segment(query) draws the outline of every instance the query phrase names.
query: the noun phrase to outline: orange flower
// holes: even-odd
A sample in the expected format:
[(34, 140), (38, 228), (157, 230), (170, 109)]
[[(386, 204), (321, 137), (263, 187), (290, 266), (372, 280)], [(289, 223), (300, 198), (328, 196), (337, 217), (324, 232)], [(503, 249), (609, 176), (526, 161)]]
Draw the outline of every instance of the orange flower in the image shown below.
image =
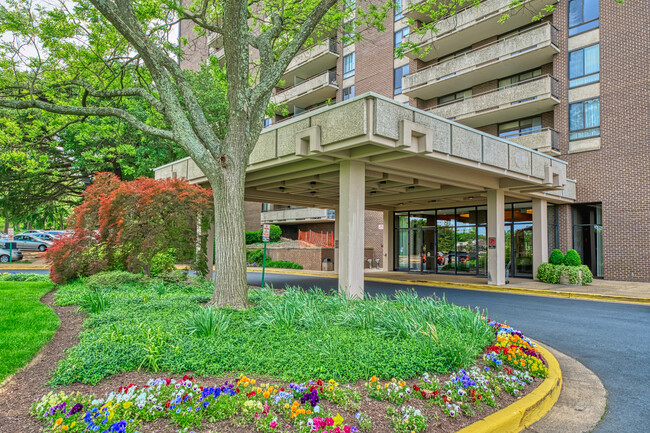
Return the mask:
[(378, 380), (378, 379), (377, 377), (373, 375), (370, 380), (372, 382), (374, 382)]
[(55, 426), (59, 426), (63, 421), (63, 418), (60, 418), (55, 421)]
[(270, 394), (267, 390), (266, 392), (263, 393), (263, 395), (265, 398), (269, 398)]

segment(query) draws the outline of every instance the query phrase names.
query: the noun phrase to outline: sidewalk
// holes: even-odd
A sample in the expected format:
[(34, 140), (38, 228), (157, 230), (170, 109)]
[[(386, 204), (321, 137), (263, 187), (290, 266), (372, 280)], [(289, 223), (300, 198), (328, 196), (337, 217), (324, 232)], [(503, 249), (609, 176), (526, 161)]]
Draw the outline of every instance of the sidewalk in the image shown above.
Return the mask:
[[(650, 283), (606, 280), (596, 279), (588, 286), (581, 286), (550, 284), (523, 278), (511, 278), (510, 283), (504, 286), (489, 286), (485, 277), (462, 275), (429, 274), (400, 272), (386, 272), (379, 270), (366, 270), (365, 277), (366, 281), (391, 282), (404, 284), (425, 285), (474, 290), (483, 290), (503, 292), (510, 292), (535, 295), (586, 299), (607, 301), (630, 302), (650, 304)], [(335, 272), (327, 271), (267, 269), (267, 272), (277, 273), (298, 274), (334, 278), (338, 277)], [(251, 271), (261, 272), (261, 268), (247, 268)]]

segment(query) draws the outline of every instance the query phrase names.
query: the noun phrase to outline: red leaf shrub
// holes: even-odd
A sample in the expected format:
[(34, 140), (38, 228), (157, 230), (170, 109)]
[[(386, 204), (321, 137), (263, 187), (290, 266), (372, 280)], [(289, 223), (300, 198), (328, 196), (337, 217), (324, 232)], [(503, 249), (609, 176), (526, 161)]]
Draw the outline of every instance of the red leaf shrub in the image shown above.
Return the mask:
[(193, 260), (196, 253), (197, 224), (206, 225), (212, 214), (212, 191), (179, 179), (167, 179), (157, 180), (146, 178), (123, 182), (111, 173), (98, 173), (95, 178), (95, 182), (84, 191), (84, 202), (75, 209), (71, 218), (75, 224), (75, 236), (57, 242), (50, 250), (47, 256), (51, 266), (51, 277), (61, 284), (72, 278), (88, 275), (104, 270), (120, 269), (150, 274), (171, 267), (176, 260)]

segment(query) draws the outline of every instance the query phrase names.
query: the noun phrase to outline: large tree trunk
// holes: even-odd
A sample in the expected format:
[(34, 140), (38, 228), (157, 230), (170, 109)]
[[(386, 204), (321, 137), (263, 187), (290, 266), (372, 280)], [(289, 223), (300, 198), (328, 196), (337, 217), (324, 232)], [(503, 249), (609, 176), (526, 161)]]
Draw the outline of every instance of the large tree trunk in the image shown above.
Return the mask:
[[(215, 268), (214, 279), (215, 285), (211, 304), (217, 307), (223, 307), (246, 308), (248, 304), (248, 288), (246, 270), (244, 209), (244, 191), (246, 162), (248, 158), (233, 156), (229, 158), (224, 156), (223, 167), (216, 173), (210, 173), (208, 178), (212, 187), (215, 213), (214, 229), (215, 249)], [(236, 143), (243, 138), (236, 138), (226, 137), (226, 148), (235, 149), (235, 153), (243, 150), (243, 143)], [(228, 143), (229, 138), (236, 141)]]

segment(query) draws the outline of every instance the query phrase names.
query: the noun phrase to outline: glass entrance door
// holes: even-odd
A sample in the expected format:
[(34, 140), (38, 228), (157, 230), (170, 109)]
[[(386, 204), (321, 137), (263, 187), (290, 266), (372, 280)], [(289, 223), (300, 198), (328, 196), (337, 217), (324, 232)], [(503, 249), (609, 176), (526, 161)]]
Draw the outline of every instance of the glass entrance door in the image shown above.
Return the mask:
[(436, 242), (436, 233), (435, 228), (417, 228), (409, 230), (409, 271), (416, 272), (435, 272), (437, 263)]
[(423, 236), (422, 229), (417, 228), (409, 230), (409, 271), (422, 271), (423, 255), (422, 256), (423, 240)]

